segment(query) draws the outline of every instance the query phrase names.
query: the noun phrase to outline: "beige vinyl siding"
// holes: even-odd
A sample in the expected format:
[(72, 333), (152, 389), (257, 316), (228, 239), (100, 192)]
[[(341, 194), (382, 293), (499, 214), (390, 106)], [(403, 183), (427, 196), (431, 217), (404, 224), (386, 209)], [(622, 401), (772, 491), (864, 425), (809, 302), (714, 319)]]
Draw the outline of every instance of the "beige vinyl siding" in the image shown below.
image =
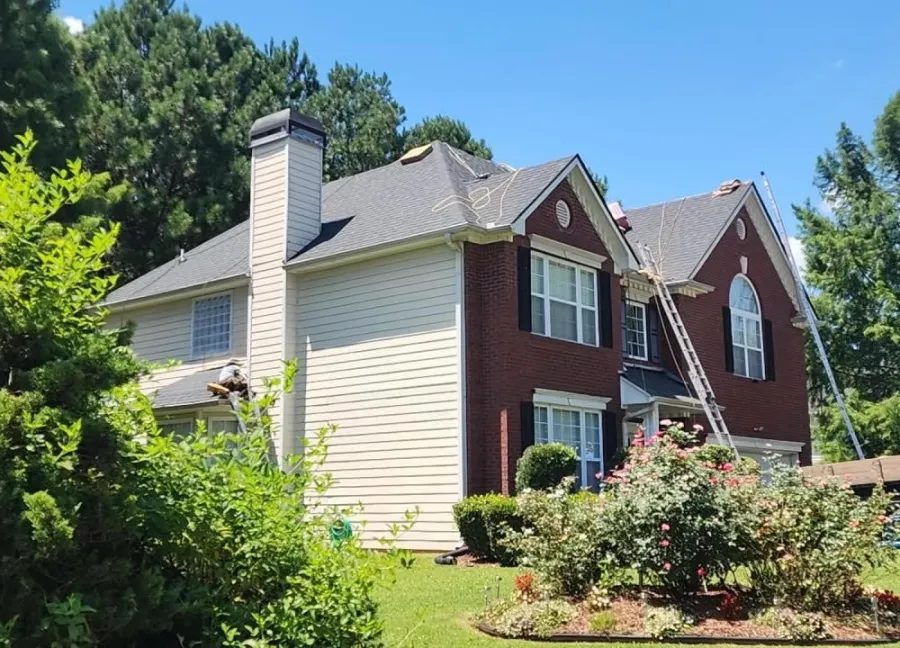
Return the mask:
[(298, 275), (296, 311), (297, 327), (296, 347), (300, 366), (295, 403), (295, 432), (313, 437), (318, 429), (331, 423), (339, 426), (329, 443), (329, 455), (323, 470), (331, 472), (337, 482), (328, 494), (327, 503), (342, 506), (363, 505), (367, 539), (385, 535), (388, 524), (402, 522), (403, 512), (420, 506), (420, 522), (403, 539), (404, 546), (425, 550), (453, 549), (460, 540), (452, 519), (452, 506), (460, 497), (459, 346), (456, 323), (460, 281), (457, 252), (443, 245), (304, 275)]
[(232, 357), (242, 360), (246, 357), (247, 325), (247, 287), (239, 287), (230, 290), (212, 293), (203, 297), (227, 293), (231, 295), (231, 348), (228, 352), (203, 358), (191, 358), (191, 332), (194, 297), (141, 308), (110, 314), (106, 322), (109, 327), (120, 327), (131, 321), (135, 326), (131, 347), (140, 359), (155, 363), (164, 363), (174, 360), (180, 364), (169, 368), (162, 368), (154, 372), (152, 376), (143, 380), (141, 384), (143, 390), (148, 393), (193, 373), (222, 366)]
[[(285, 222), (287, 210), (287, 163), (288, 139), (283, 139), (255, 148), (252, 159), (251, 246), (252, 304), (250, 341), (250, 375), (253, 388), (258, 391), (263, 390), (263, 377), (277, 377), (282, 372), (284, 316), (286, 293), (286, 274), (283, 268), (285, 257)], [(278, 402), (271, 410), (272, 419), (279, 425), (282, 420), (282, 403)], [(277, 454), (284, 455), (280, 446)]]
[(288, 215), (286, 232), (287, 240), (287, 258), (291, 258), (317, 236), (320, 230), (320, 216), (322, 200), (322, 150), (314, 146), (291, 141), (289, 150), (288, 169), (290, 189), (287, 203)]

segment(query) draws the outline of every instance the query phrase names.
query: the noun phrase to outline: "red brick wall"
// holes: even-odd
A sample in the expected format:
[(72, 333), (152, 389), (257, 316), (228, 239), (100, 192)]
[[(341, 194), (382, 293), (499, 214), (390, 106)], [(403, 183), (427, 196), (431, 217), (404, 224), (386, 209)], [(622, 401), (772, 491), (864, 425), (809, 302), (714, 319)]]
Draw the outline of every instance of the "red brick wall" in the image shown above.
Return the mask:
[[(731, 434), (806, 443), (800, 459), (805, 464), (810, 463), (810, 435), (803, 331), (793, 326), (791, 322), (795, 309), (749, 216), (743, 209), (740, 215), (747, 225), (746, 240), (740, 240), (732, 223), (696, 276), (696, 280), (716, 287), (712, 293), (695, 298), (677, 297), (678, 307), (720, 404), (725, 407), (724, 416)], [(725, 371), (725, 352), (722, 307), (728, 305), (730, 284), (735, 275), (741, 272), (740, 256), (748, 257), (748, 276), (756, 289), (761, 305), (762, 317), (772, 320), (776, 375), (775, 381), (754, 381)]]
[[(622, 296), (617, 276), (612, 276), (611, 299), (613, 306), (613, 348), (595, 347), (548, 338), (519, 330), (517, 299), (517, 247), (530, 245), (527, 238), (517, 236), (515, 241), (483, 245), (465, 244), (466, 369), (468, 493), (495, 491), (509, 494), (514, 488), (515, 464), (521, 453), (520, 402), (530, 400), (536, 387), (612, 398), (607, 408), (619, 412), (619, 369), (621, 365), (621, 351), (618, 307)], [(608, 257), (608, 253), (568, 183), (564, 181), (527, 220), (526, 233), (536, 234)], [(570, 207), (572, 220), (568, 229), (561, 229), (556, 220), (555, 203), (564, 198)], [(601, 269), (613, 273), (613, 261), (607, 260)]]

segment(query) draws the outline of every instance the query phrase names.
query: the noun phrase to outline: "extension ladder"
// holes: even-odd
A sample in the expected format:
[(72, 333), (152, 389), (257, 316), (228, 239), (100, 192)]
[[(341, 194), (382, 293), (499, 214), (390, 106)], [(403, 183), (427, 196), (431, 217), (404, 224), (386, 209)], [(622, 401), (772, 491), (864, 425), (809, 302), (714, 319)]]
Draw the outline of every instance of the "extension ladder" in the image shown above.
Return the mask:
[(712, 387), (704, 371), (673, 298), (667, 286), (650, 249), (647, 245), (641, 245), (639, 249), (644, 267), (640, 272), (654, 284), (659, 300), (678, 342), (681, 352), (688, 365), (688, 374), (696, 395), (702, 406), (714, 434), (719, 444), (730, 448), (734, 451), (736, 458), (739, 458), (738, 452), (732, 440), (720, 409), (715, 399)]

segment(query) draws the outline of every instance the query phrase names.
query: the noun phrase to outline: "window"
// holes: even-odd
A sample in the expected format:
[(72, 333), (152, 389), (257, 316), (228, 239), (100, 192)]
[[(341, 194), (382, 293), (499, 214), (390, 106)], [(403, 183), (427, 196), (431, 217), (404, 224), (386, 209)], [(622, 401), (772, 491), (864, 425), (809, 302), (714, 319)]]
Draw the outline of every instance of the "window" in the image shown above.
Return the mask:
[(198, 358), (229, 353), (231, 342), (231, 294), (225, 294), (195, 300), (193, 306), (192, 329), (192, 358)]
[(209, 418), (208, 432), (212, 433), (216, 433), (237, 434), (239, 431), (239, 426), (238, 421), (234, 416), (226, 418)]
[(597, 346), (597, 318), (596, 271), (536, 253), (531, 254), (531, 288), (532, 332), (542, 335)]
[(750, 378), (763, 380), (765, 376), (764, 366), (762, 325), (759, 304), (754, 288), (744, 276), (739, 275), (734, 278), (730, 288), (729, 301), (731, 316), (732, 349), (735, 374)]
[(163, 433), (172, 435), (178, 438), (183, 438), (190, 434), (193, 430), (193, 420), (179, 420), (177, 421), (171, 421), (159, 422), (159, 428)]
[(626, 356), (637, 359), (644, 360), (648, 360), (647, 345), (647, 329), (646, 308), (645, 304), (628, 301), (625, 304), (625, 327), (626, 339), (624, 343)]
[(738, 217), (735, 222), (735, 226), (736, 232), (740, 240), (745, 240), (747, 231), (746, 230), (746, 223), (742, 218)]
[(534, 422), (535, 444), (558, 442), (572, 447), (576, 452), (579, 462), (578, 485), (594, 489), (600, 481), (595, 475), (603, 473), (601, 415), (599, 411), (576, 409), (534, 404)]

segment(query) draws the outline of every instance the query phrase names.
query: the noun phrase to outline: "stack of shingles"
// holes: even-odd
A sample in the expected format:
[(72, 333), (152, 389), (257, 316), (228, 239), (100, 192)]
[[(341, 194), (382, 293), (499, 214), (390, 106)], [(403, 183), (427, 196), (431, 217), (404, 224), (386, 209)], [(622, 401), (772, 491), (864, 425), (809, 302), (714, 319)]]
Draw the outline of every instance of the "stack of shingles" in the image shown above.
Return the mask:
[(803, 472), (810, 476), (819, 477), (837, 477), (845, 479), (851, 486), (858, 487), (880, 484), (900, 483), (900, 456), (888, 456), (879, 458), (809, 466), (802, 468)]

